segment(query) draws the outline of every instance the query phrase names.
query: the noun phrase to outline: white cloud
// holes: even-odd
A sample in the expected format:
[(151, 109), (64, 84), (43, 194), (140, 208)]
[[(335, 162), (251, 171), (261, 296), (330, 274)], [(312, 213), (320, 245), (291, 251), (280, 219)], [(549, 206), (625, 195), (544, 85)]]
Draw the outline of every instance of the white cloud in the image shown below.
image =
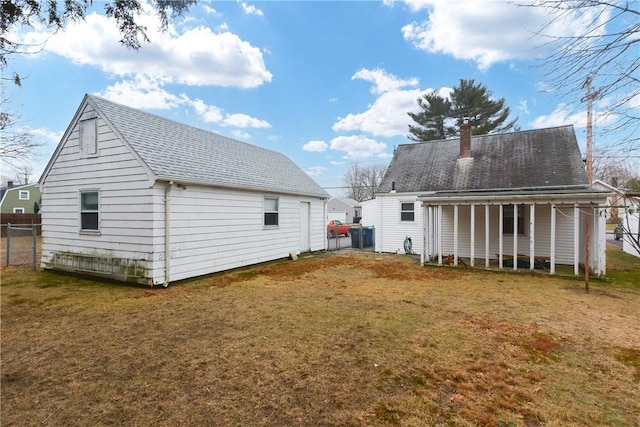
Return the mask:
[[(529, 124), (531, 128), (535, 129), (560, 126), (565, 125), (572, 125), (578, 128), (586, 128), (586, 111), (582, 110), (578, 111), (570, 108), (567, 104), (560, 103), (551, 114), (539, 116)], [(609, 113), (605, 110), (600, 111), (594, 108), (593, 117), (593, 126), (602, 127), (610, 125), (619, 118), (614, 114)]]
[[(106, 88), (105, 91), (96, 93), (97, 95), (134, 108), (158, 110), (167, 110), (182, 107), (192, 108), (195, 113), (206, 123), (216, 123), (225, 127), (248, 128), (270, 128), (271, 126), (267, 121), (255, 118), (246, 114), (238, 113), (233, 114), (225, 113), (223, 109), (217, 106), (208, 104), (202, 99), (191, 99), (186, 94), (175, 95), (167, 91), (162, 87), (161, 82), (151, 79), (137, 78), (133, 80), (122, 81)], [(249, 134), (241, 134), (244, 139)]]
[(303, 146), (302, 149), (306, 151), (313, 152), (321, 152), (325, 151), (328, 147), (328, 144), (324, 141), (318, 140), (314, 140), (316, 141), (310, 141)]
[(223, 126), (227, 127), (231, 126), (241, 128), (270, 128), (271, 126), (268, 122), (258, 119), (252, 117), (245, 114), (230, 114), (226, 118), (220, 122)]
[(77, 64), (97, 67), (104, 72), (120, 76), (144, 75), (156, 79), (161, 79), (168, 83), (176, 83), (194, 86), (208, 85), (253, 88), (271, 81), (272, 75), (266, 68), (261, 50), (238, 36), (227, 31), (216, 33), (205, 27), (190, 28), (179, 34), (172, 24), (167, 32), (160, 32), (157, 18), (149, 7), (140, 15), (140, 24), (147, 27), (150, 43), (144, 45), (137, 51), (125, 49), (118, 41), (121, 37), (113, 20), (96, 13), (91, 13), (82, 21), (69, 23), (65, 30), (52, 35), (45, 29), (38, 29), (21, 35), (21, 41), (33, 43), (46, 41), (46, 50), (67, 58)]
[(165, 91), (162, 87), (162, 82), (158, 80), (150, 78), (144, 78), (137, 76), (132, 80), (124, 80), (116, 83), (108, 87), (102, 92), (97, 92), (96, 95), (124, 104), (133, 108), (166, 110), (176, 108), (184, 103), (184, 98)]
[[(543, 42), (534, 36), (550, 19), (549, 12), (542, 8), (521, 7), (506, 1), (480, 0), (465, 3), (439, 0), (407, 0), (406, 2), (413, 12), (428, 10), (428, 16), (423, 22), (411, 22), (402, 28), (403, 37), (417, 48), (432, 53), (442, 53), (450, 55), (457, 59), (474, 61), (481, 70), (485, 70), (496, 63), (513, 59), (530, 59), (541, 53), (539, 49)], [(576, 32), (584, 22), (569, 15), (565, 21), (555, 23), (544, 29), (547, 35), (564, 35)]]
[(263, 12), (259, 9), (254, 6), (249, 4), (245, 2), (238, 2), (246, 14), (251, 14), (259, 16), (263, 16)]
[(308, 168), (306, 171), (307, 174), (312, 177), (316, 177), (320, 175), (325, 172), (328, 168), (321, 166), (315, 166)]
[(527, 100), (520, 100), (517, 109), (520, 111), (525, 115), (530, 113), (528, 106)]
[(384, 157), (386, 154), (387, 144), (359, 135), (354, 135), (352, 136), (340, 136), (331, 140), (330, 147), (331, 149), (346, 152), (345, 159), (362, 159), (375, 156)]
[(417, 99), (431, 88), (426, 91), (415, 88), (419, 82), (417, 78), (401, 79), (380, 69), (370, 70), (362, 69), (355, 73), (352, 79), (360, 79), (373, 83), (371, 90), (373, 94), (379, 95), (366, 111), (355, 114), (351, 113), (344, 117), (338, 119), (331, 129), (335, 131), (359, 131), (382, 137), (403, 136), (408, 133), (408, 125), (413, 121), (406, 113), (417, 110)]
[(222, 110), (216, 106), (208, 105), (203, 101), (199, 99), (196, 99), (190, 102), (195, 111), (205, 122), (210, 123), (219, 123), (223, 118)]
[(231, 132), (234, 137), (240, 140), (246, 141), (247, 140), (251, 138), (251, 135), (246, 132), (236, 129), (235, 129), (231, 131)]
[(380, 69), (369, 70), (363, 68), (355, 73), (352, 77), (352, 81), (358, 79), (374, 83), (370, 91), (375, 94), (381, 94), (386, 92), (395, 91), (407, 86), (414, 87), (418, 85), (419, 81), (417, 78), (411, 78), (407, 80), (400, 79), (396, 76), (385, 71), (386, 70)]

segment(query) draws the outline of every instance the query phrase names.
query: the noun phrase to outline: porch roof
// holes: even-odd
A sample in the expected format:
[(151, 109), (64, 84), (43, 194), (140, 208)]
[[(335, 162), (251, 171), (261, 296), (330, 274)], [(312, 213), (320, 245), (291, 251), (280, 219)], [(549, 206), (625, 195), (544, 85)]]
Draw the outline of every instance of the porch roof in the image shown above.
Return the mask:
[(603, 204), (611, 193), (607, 191), (593, 189), (581, 185), (574, 186), (510, 189), (469, 190), (451, 191), (438, 191), (421, 195), (417, 198), (423, 205), (444, 204), (455, 204), (464, 205), (481, 203), (482, 204), (521, 203), (547, 204), (556, 203), (572, 203)]

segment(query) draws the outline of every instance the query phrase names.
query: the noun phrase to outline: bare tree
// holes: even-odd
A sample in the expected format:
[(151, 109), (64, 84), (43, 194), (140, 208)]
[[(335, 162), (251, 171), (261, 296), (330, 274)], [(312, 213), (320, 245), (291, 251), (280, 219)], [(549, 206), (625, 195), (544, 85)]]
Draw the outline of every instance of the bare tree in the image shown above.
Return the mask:
[(386, 165), (380, 164), (375, 164), (363, 166), (356, 163), (351, 165), (345, 173), (343, 177), (344, 185), (346, 189), (346, 196), (359, 202), (375, 198), (375, 193), (383, 177), (386, 170)]
[(0, 112), (0, 158), (3, 165), (15, 169), (24, 166), (27, 162), (33, 158), (35, 149), (42, 144), (34, 140), (31, 133), (25, 130), (21, 129), (16, 120), (16, 115), (9, 112), (13, 109), (9, 107), (10, 101), (6, 98), (2, 98), (0, 102), (2, 109)]
[(594, 152), (593, 161), (593, 175), (594, 179), (605, 182), (617, 188), (626, 188), (626, 183), (630, 180), (634, 178), (634, 173), (632, 169), (626, 162), (622, 161), (621, 156), (613, 150), (606, 148), (600, 148)]
[[(538, 35), (546, 38), (545, 48), (551, 48), (550, 52), (543, 60), (549, 85), (560, 97), (576, 99), (572, 106), (577, 110), (587, 99), (579, 95), (587, 79), (591, 78), (595, 89), (592, 100), (602, 100), (605, 110), (600, 113), (608, 122), (606, 132), (621, 131), (622, 138), (615, 148), (629, 156), (637, 155), (640, 151), (640, 111), (638, 107), (640, 95), (638, 88), (640, 81), (640, 56), (638, 50), (640, 43), (640, 10), (636, 1), (580, 0), (533, 0), (520, 5), (548, 10), (550, 18), (548, 24), (539, 31)], [(561, 36), (553, 34), (552, 28), (560, 26), (566, 28), (571, 21), (580, 23), (581, 30)]]

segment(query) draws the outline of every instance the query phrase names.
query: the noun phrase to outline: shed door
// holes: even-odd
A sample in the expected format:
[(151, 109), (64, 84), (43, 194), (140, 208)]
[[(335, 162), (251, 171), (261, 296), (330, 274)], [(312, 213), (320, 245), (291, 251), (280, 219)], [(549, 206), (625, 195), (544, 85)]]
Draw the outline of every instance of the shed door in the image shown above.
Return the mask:
[(310, 202), (301, 202), (300, 207), (300, 252), (305, 252), (311, 250), (310, 243)]

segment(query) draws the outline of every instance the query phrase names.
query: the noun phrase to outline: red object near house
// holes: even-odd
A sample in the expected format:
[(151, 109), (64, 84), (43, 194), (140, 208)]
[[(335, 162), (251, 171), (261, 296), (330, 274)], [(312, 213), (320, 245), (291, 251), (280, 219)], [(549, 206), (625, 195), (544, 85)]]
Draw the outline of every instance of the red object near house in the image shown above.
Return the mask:
[(329, 220), (327, 226), (327, 233), (329, 237), (334, 237), (340, 235), (349, 236), (349, 230), (351, 227), (351, 225), (344, 224), (337, 220)]

